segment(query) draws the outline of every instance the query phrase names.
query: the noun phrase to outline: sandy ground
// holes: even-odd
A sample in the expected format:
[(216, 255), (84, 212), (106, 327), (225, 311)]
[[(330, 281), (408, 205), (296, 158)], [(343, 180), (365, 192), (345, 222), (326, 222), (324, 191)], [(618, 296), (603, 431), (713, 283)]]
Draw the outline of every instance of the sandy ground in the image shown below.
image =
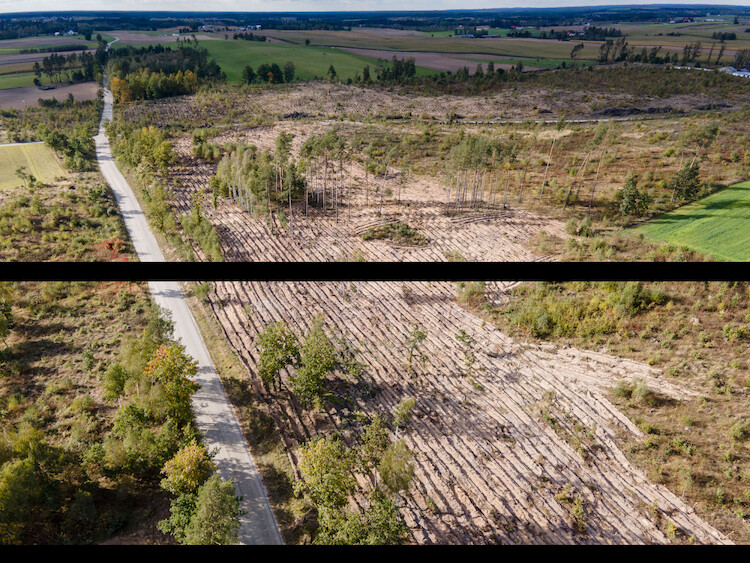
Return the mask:
[[(305, 282), (214, 282), (209, 301), (230, 342), (255, 380), (258, 363), (257, 336), (270, 322), (282, 321), (303, 333), (318, 313), (337, 340), (341, 336), (359, 350), (357, 359), (367, 366), (361, 380), (369, 391), (358, 395), (359, 382), (342, 386), (343, 401), (315, 413), (300, 410), (285, 392), (261, 394), (272, 410), (295, 460), (297, 446), (316, 433), (338, 431), (347, 443), (355, 443), (356, 413), (387, 415), (404, 396), (417, 400), (411, 425), (399, 434), (415, 455), (415, 479), (401, 506), (414, 542), (422, 544), (599, 544), (669, 543), (663, 531), (667, 519), (698, 543), (730, 543), (728, 538), (701, 520), (689, 506), (663, 487), (651, 483), (629, 463), (616, 444), (619, 432), (636, 438), (644, 435), (607, 400), (608, 391), (619, 379), (642, 378), (652, 388), (679, 400), (696, 400), (696, 395), (668, 382), (649, 366), (600, 353), (515, 341), (455, 304), (453, 283), (364, 282), (352, 284)], [(417, 353), (422, 359), (408, 366), (405, 341), (415, 324), (428, 335)], [(575, 528), (565, 493), (581, 500), (585, 531)], [(471, 350), (475, 361), (468, 375), (464, 350), (453, 336), (463, 329), (472, 339)], [(545, 415), (556, 420), (554, 428), (545, 419)], [(492, 287), (500, 293), (508, 288)]]
[[(455, 284), (438, 282), (401, 283), (213, 282), (208, 301), (230, 344), (246, 366), (254, 389), (268, 406), (294, 464), (301, 444), (315, 434), (339, 432), (349, 445), (356, 443), (357, 413), (387, 415), (404, 396), (417, 399), (413, 421), (400, 435), (415, 455), (415, 482), (403, 499), (402, 510), (414, 544), (634, 544), (669, 543), (669, 522), (698, 543), (732, 543), (669, 490), (650, 482), (642, 472), (630, 464), (618, 445), (623, 434), (637, 440), (644, 434), (606, 398), (618, 380), (644, 379), (650, 389), (679, 400), (696, 400), (696, 392), (666, 380), (658, 369), (598, 352), (513, 340), (455, 303)], [(409, 178), (402, 187), (400, 206), (396, 200), (401, 171), (393, 170), (387, 178), (367, 181), (357, 163), (350, 163), (341, 189), (344, 195), (338, 218), (330, 211), (294, 209), (291, 229), (261, 217), (252, 217), (237, 203), (221, 198), (216, 209), (206, 198), (201, 211), (216, 226), (227, 261), (338, 261), (358, 253), (367, 261), (445, 261), (447, 251), (460, 249), (467, 259), (503, 261), (553, 259), (534, 255), (525, 248), (529, 238), (542, 229), (565, 238), (561, 223), (513, 209), (447, 216), (442, 212), (447, 188), (425, 177)], [(303, 411), (287, 392), (265, 392), (258, 378), (257, 335), (272, 322), (283, 321), (302, 334), (318, 313), (336, 339), (344, 338), (359, 350), (357, 359), (367, 366), (362, 382), (337, 383), (346, 400), (317, 412)], [(178, 214), (189, 212), (194, 191), (205, 189), (214, 168), (189, 157), (190, 139), (183, 138), (175, 145), (183, 164), (171, 171), (183, 184), (173, 190)], [(371, 226), (397, 220), (406, 221), (430, 239), (426, 246), (401, 246), (384, 241), (363, 241), (360, 235)], [(278, 130), (258, 128), (224, 133), (221, 140), (240, 140), (270, 149)], [(420, 362), (407, 366), (405, 342), (414, 325), (428, 334), (419, 351)], [(279, 126), (295, 133), (293, 151), (324, 124), (283, 124)], [(488, 299), (502, 303), (513, 284), (492, 282), (487, 285)], [(471, 338), (472, 365), (468, 374), (466, 350), (454, 336), (464, 329)], [(387, 188), (393, 192), (380, 209), (377, 196)], [(574, 518), (573, 502), (580, 503), (583, 523)], [(371, 391), (357, 395), (360, 385)], [(205, 259), (195, 246), (196, 258)]]

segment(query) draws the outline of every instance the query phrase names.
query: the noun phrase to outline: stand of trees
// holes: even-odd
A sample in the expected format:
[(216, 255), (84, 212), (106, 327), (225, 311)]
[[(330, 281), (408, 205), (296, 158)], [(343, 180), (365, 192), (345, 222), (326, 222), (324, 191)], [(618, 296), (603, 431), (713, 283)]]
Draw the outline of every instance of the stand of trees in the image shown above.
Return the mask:
[(151, 99), (194, 93), (201, 83), (217, 81), (224, 82), (226, 76), (215, 61), (209, 58), (206, 49), (188, 45), (189, 41), (180, 42), (177, 49), (160, 45), (137, 48), (129, 46), (111, 50), (107, 63), (107, 74), (110, 78), (111, 90), (116, 101), (123, 102), (140, 99)]
[(305, 191), (306, 183), (303, 175), (304, 163), (290, 158), (291, 135), (281, 132), (277, 138), (274, 152), (267, 150), (259, 152), (254, 145), (238, 145), (226, 147), (227, 153), (218, 164), (216, 175), (210, 179), (210, 184), (217, 195), (230, 198), (241, 205), (250, 213), (260, 212), (267, 213), (273, 205), (280, 207), (303, 198)]
[(67, 56), (61, 55), (54, 53), (49, 56), (44, 58), (41, 65), (37, 62), (34, 63), (33, 70), (37, 79), (40, 79), (43, 73), (47, 76), (50, 82), (62, 82), (64, 77), (69, 82), (75, 83), (85, 81), (94, 80), (96, 72), (96, 62), (94, 54), (83, 52), (79, 54), (73, 53)]
[(233, 35), (233, 39), (236, 40), (240, 39), (244, 40), (264, 42), (267, 40), (266, 36), (253, 34), (251, 31), (246, 33), (236, 33)]

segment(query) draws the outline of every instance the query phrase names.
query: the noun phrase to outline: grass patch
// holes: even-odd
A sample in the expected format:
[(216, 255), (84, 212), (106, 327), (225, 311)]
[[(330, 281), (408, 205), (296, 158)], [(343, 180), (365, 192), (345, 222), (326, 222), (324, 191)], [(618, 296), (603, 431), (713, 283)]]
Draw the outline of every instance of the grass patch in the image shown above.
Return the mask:
[(750, 261), (750, 231), (747, 227), (750, 221), (750, 180), (729, 187), (707, 197), (654, 219), (637, 228), (636, 232), (642, 233), (649, 238), (689, 246), (722, 260), (737, 261)]
[(41, 143), (36, 144), (0, 146), (0, 189), (4, 189), (23, 186), (24, 182), (15, 172), (20, 167), (25, 167), (27, 173), (31, 174), (38, 180), (45, 183), (53, 181), (56, 177), (67, 176), (58, 162), (52, 150)]
[(333, 65), (340, 79), (354, 78), (356, 73), (361, 74), (364, 66), (369, 64), (372, 70), (378, 60), (327, 47), (299, 45), (236, 40), (237, 41), (214, 41), (202, 43), (226, 74), (228, 82), (240, 82), (243, 68), (249, 64), (255, 71), (259, 65), (277, 63), (282, 69), (288, 60), (295, 64), (295, 77), (299, 80), (310, 80), (317, 77), (327, 77), (329, 66)]
[(364, 233), (361, 236), (363, 240), (368, 240), (387, 239), (398, 244), (422, 246), (428, 244), (428, 239), (423, 235), (405, 223), (397, 222), (370, 228)]

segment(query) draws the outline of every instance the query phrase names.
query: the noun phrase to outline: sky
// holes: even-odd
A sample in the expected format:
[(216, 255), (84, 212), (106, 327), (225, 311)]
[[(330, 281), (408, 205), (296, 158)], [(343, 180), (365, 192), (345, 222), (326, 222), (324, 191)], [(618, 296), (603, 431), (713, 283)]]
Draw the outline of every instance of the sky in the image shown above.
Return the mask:
[[(374, 11), (476, 9), (512, 7), (552, 7), (606, 5), (662, 4), (671, 2), (642, 0), (212, 0), (208, 2), (200, 0), (68, 0), (62, 4), (59, 0), (0, 0), (0, 13), (52, 11), (68, 10), (169, 11), (233, 11), (252, 12), (275, 11), (349, 11), (370, 10)], [(716, 4), (749, 6), (750, 0), (681, 0), (678, 4)]]

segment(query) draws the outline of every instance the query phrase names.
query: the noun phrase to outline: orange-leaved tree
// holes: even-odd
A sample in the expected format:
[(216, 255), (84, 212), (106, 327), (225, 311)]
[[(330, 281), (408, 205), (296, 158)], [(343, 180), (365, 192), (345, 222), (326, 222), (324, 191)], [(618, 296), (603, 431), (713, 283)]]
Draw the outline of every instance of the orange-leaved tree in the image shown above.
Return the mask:
[(161, 385), (168, 403), (167, 415), (181, 425), (188, 423), (192, 417), (190, 406), (191, 396), (201, 387), (189, 378), (197, 373), (197, 362), (186, 354), (184, 346), (174, 343), (169, 345), (163, 344), (158, 348), (153, 358), (144, 369), (144, 374), (151, 379), (152, 384), (157, 383)]

